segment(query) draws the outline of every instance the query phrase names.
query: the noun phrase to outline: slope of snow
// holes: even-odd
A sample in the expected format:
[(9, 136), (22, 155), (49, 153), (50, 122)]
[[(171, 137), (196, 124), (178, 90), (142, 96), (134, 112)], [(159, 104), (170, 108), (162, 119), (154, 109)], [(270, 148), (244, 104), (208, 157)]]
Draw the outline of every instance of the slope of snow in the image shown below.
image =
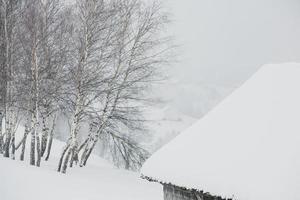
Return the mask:
[(67, 174), (61, 174), (55, 171), (60, 153), (64, 143), (56, 140), (55, 139), (51, 159), (47, 162), (42, 162), (42, 166), (39, 168), (28, 165), (28, 157), (25, 162), (15, 161), (6, 158), (0, 157), (0, 199), (3, 200), (86, 200), (97, 200), (101, 199), (110, 200), (151, 200), (155, 199), (159, 200), (163, 200), (162, 190), (161, 186), (156, 184), (150, 184), (146, 181), (139, 178), (139, 174), (115, 168), (111, 164), (97, 156), (93, 155), (87, 167), (81, 168), (77, 167), (68, 170)]
[(195, 118), (191, 117), (180, 112), (175, 107), (168, 105), (164, 106), (166, 107), (161, 108), (157, 107), (153, 107), (145, 112), (146, 118), (149, 120), (147, 124), (147, 128), (150, 133), (150, 138), (145, 141), (143, 145), (151, 152), (153, 152), (160, 148), (175, 137), (181, 132), (193, 124), (196, 120)]
[(202, 190), (211, 194), (234, 198), (241, 200), (296, 200), (300, 199), (300, 114), (300, 64), (264, 65), (256, 74), (203, 118), (153, 155), (145, 164), (142, 169), (142, 174), (162, 182), (170, 183), (180, 186)]
[[(235, 89), (247, 79), (247, 77), (243, 76), (238, 80), (230, 82), (228, 81), (220, 81), (220, 79), (224, 78), (226, 73), (222, 72), (213, 79), (204, 79), (213, 75), (205, 74), (199, 75), (195, 81), (191, 82), (187, 81), (181, 78), (174, 77), (169, 79), (165, 82), (163, 84), (155, 85), (154, 90), (152, 90), (151, 94), (154, 99), (159, 99), (163, 102), (165, 102), (164, 107), (175, 110), (183, 115), (198, 119), (206, 114), (210, 110), (219, 102), (227, 96)], [(236, 74), (238, 70), (227, 70)]]

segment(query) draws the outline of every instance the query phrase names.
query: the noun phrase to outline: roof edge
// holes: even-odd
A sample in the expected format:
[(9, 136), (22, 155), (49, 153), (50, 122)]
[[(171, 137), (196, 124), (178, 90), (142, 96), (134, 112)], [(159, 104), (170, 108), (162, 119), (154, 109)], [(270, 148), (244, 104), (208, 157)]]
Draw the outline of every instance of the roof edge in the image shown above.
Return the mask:
[(173, 184), (169, 182), (166, 182), (155, 179), (145, 175), (141, 174), (140, 177), (141, 178), (150, 182), (154, 182), (159, 183), (163, 185), (168, 185), (178, 187), (182, 189), (187, 190), (193, 191), (199, 193), (201, 193), (204, 197), (211, 198), (218, 200), (233, 200), (232, 198), (228, 198), (216, 195), (214, 195), (208, 192), (203, 192), (205, 191), (193, 188), (190, 188), (186, 187)]

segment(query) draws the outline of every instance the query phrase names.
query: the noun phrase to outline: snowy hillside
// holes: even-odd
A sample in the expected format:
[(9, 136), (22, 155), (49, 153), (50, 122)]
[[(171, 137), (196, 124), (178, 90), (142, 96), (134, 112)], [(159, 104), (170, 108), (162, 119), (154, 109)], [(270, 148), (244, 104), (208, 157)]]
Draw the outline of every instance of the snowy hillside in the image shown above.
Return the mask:
[(173, 107), (166, 106), (162, 108), (156, 107), (152, 107), (151, 109), (147, 110), (145, 114), (148, 120), (147, 127), (150, 132), (150, 138), (144, 141), (144, 146), (151, 152), (155, 151), (171, 140), (179, 134), (184, 130), (193, 124), (196, 120), (196, 118), (191, 117), (180, 112)]
[(145, 117), (150, 122), (146, 123), (150, 133), (150, 138), (144, 142), (147, 149), (148, 149), (152, 152), (157, 150), (177, 136), (180, 133), (189, 127), (195, 122), (202, 117), (233, 91), (235, 87), (231, 85), (214, 84), (210, 83), (200, 82), (197, 84), (171, 80), (167, 83), (169, 84), (162, 85), (153, 93), (154, 97), (160, 97), (162, 101), (159, 105), (153, 106), (146, 110)]
[(42, 166), (39, 168), (29, 165), (28, 159), (24, 162), (14, 161), (6, 158), (0, 157), (0, 200), (64, 200), (68, 199), (73, 200), (97, 200), (101, 199), (110, 200), (163, 200), (161, 187), (156, 184), (151, 184), (140, 179), (138, 174), (133, 172), (122, 170), (116, 168), (106, 161), (97, 156), (93, 156), (90, 161), (88, 166), (83, 168), (76, 167), (70, 170), (64, 175), (56, 172), (57, 165), (59, 156), (64, 143), (55, 140), (52, 153), (49, 162), (42, 162)]
[(166, 106), (173, 109), (182, 114), (198, 119), (202, 117), (218, 103), (233, 91), (237, 87), (248, 78), (246, 78), (237, 84), (211, 83), (207, 81), (203, 81), (199, 80), (195, 83), (191, 83), (181, 80), (171, 80), (166, 84), (161, 86), (157, 90), (156, 96), (159, 96), (162, 100), (166, 102)]

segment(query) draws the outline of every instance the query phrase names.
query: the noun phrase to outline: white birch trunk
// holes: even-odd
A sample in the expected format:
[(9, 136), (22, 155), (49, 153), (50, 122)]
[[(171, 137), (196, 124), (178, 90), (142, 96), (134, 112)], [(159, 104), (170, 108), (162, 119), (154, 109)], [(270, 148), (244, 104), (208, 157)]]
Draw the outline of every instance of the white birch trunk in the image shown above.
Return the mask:
[(50, 156), (52, 145), (53, 140), (54, 136), (54, 128), (55, 130), (57, 116), (55, 115), (53, 119), (52, 126), (48, 141), (47, 146), (47, 152), (45, 160), (48, 161), (48, 160)]
[(11, 140), (10, 121), (9, 105), (10, 99), (10, 92), (9, 73), (10, 69), (9, 60), (9, 37), (8, 33), (7, 6), (7, 2), (4, 0), (2, 0), (3, 12), (3, 20), (4, 26), (3, 24), (4, 32), (5, 52), (5, 58), (4, 56), (5, 63), (4, 61), (5, 69), (5, 86), (6, 84), (5, 91), (5, 117), (5, 136), (4, 153), (4, 157), (9, 157), (9, 152)]
[(41, 157), (43, 157), (47, 147), (48, 134), (48, 116), (42, 115), (42, 120), (43, 126), (42, 130), (41, 145)]
[[(37, 42), (35, 37), (34, 39), (32, 53), (32, 65), (31, 72), (33, 83), (33, 90), (31, 93), (31, 97), (33, 106), (32, 113), (32, 124), (31, 131), (32, 129), (31, 136), (32, 136), (31, 140), (30, 165), (35, 165), (40, 166), (40, 159), (41, 161), (40, 155), (41, 157), (40, 150), (40, 136), (38, 132), (39, 112), (39, 104), (38, 106), (39, 100), (39, 75), (37, 61), (37, 53), (36, 44)], [(37, 155), (37, 160), (36, 158)]]
[(29, 135), (29, 127), (27, 123), (25, 126), (24, 137), (21, 145), (22, 145), (21, 149), (20, 160), (23, 161), (24, 161), (25, 155), (26, 144), (28, 133)]
[(3, 142), (4, 144), (3, 137), (3, 130), (2, 132), (3, 124), (2, 126), (3, 122), (2, 124), (3, 120), (3, 115), (4, 114), (0, 113), (0, 154), (4, 153), (3, 152)]
[(69, 163), (69, 161), (71, 166), (72, 166), (74, 161), (76, 160), (78, 143), (77, 138), (78, 133), (79, 129), (80, 116), (82, 111), (82, 100), (83, 98), (80, 91), (80, 83), (78, 87), (78, 92), (76, 100), (75, 110), (71, 126), (70, 138), (62, 152), (58, 167), (58, 171), (64, 173), (66, 173), (67, 167)]

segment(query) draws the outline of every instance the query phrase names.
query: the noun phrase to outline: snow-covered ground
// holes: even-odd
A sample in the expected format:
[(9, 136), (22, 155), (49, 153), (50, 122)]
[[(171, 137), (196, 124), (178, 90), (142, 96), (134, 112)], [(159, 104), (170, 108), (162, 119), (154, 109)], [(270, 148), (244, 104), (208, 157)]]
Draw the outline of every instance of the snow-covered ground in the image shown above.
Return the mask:
[(118, 169), (112, 166), (111, 164), (97, 156), (92, 157), (87, 167), (81, 168), (77, 167), (70, 169), (67, 174), (61, 174), (55, 171), (57, 166), (57, 162), (63, 143), (55, 140), (51, 159), (47, 162), (43, 162), (40, 168), (28, 165), (28, 161), (22, 162), (0, 157), (0, 199), (3, 200), (97, 200), (101, 199), (110, 200), (163, 200), (162, 187), (158, 184), (148, 182), (139, 178), (139, 174), (132, 172)]

